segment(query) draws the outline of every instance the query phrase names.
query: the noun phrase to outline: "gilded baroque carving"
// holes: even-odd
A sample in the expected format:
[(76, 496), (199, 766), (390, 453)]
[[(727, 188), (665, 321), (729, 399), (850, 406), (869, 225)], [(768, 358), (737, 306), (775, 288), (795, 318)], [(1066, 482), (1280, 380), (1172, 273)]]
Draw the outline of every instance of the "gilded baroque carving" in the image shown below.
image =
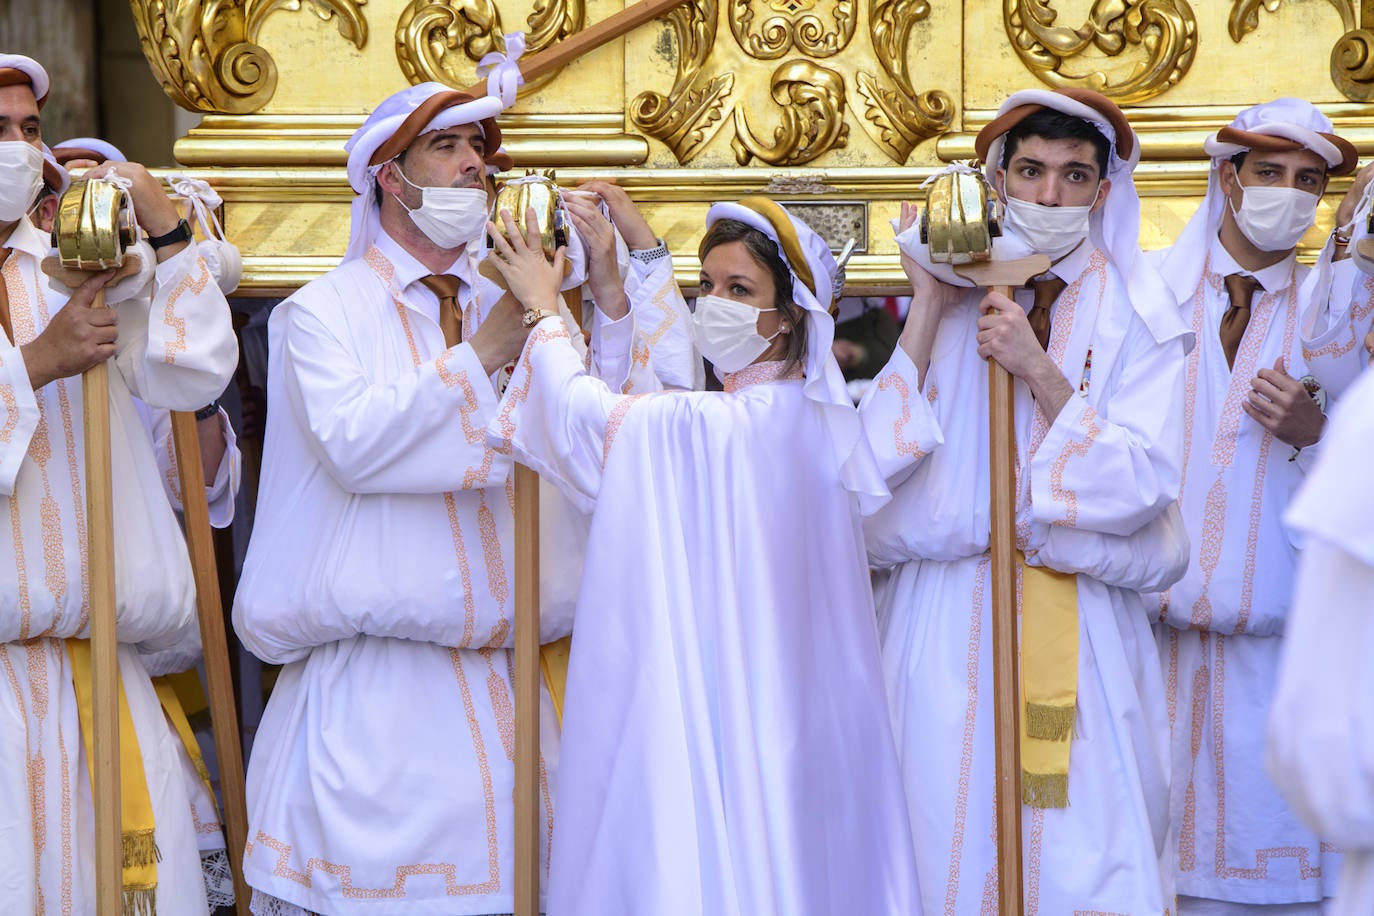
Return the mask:
[[(428, 81), (437, 81), (456, 88), (464, 88), (474, 82), (476, 63), (490, 51), (505, 52), (504, 39), (506, 29), (494, 0), (410, 0), (398, 18), (395, 36), (395, 52), (403, 73), (412, 84)], [(585, 0), (536, 0), (533, 10), (525, 20), (526, 54), (534, 54), (584, 28), (586, 15)], [(522, 94), (536, 89), (554, 78), (554, 73), (528, 82), (522, 89)]]
[[(1053, 86), (1079, 86), (1103, 92), (1123, 104), (1137, 103), (1163, 94), (1179, 82), (1190, 68), (1197, 50), (1197, 22), (1188, 0), (1094, 0), (1086, 22), (1077, 28), (1053, 25), (1059, 13), (1051, 7), (1051, 0), (1004, 0), (1004, 23), (1016, 53), (1037, 78)], [(1130, 55), (1122, 61), (1112, 61), (1111, 73), (1093, 65), (1100, 62), (1084, 55), (1092, 47), (1109, 59)], [(1123, 76), (1116, 75), (1119, 69), (1127, 70)]]
[(191, 111), (239, 114), (255, 112), (270, 100), (276, 89), (277, 71), (274, 59), (256, 42), (266, 19), (278, 10), (298, 11), (306, 4), (321, 20), (337, 19), (339, 34), (361, 49), (367, 41), (367, 24), (361, 8), (367, 0), (129, 0), (144, 55), (167, 95), (178, 105)]
[(722, 117), (724, 103), (733, 91), (734, 75), (728, 72), (712, 76), (705, 73), (704, 68), (713, 48), (717, 32), (718, 0), (694, 0), (671, 10), (666, 16), (675, 36), (677, 51), (677, 70), (673, 86), (668, 95), (647, 91), (637, 95), (630, 105), (630, 119), (633, 126), (667, 145), (681, 163), (689, 161), (714, 134)]
[[(1340, 16), (1345, 32), (1333, 47), (1330, 56), (1330, 73), (1333, 84), (1349, 99), (1360, 102), (1374, 101), (1374, 20), (1374, 12), (1365, 4), (1358, 11), (1353, 0), (1329, 0)], [(1227, 27), (1234, 42), (1240, 42), (1248, 34), (1258, 29), (1260, 6), (1272, 13), (1278, 9), (1281, 0), (1233, 0)]]
[(954, 104), (948, 94), (938, 90), (917, 92), (910, 78), (906, 55), (910, 34), (915, 24), (929, 16), (930, 7), (926, 0), (874, 0), (869, 15), (869, 29), (875, 55), (887, 76), (888, 82), (860, 70), (855, 79), (859, 93), (865, 101), (864, 127), (894, 162), (902, 164), (920, 142), (947, 130), (952, 123)]
[[(832, 24), (828, 25), (814, 9), (815, 0), (732, 0), (730, 22), (732, 32), (740, 47), (754, 59), (769, 61), (779, 59), (794, 49), (813, 58), (831, 57), (847, 47), (854, 35), (856, 24), (855, 0), (824, 0), (823, 5), (828, 8)], [(755, 26), (756, 13), (762, 4), (773, 12)]]
[(848, 127), (844, 122), (845, 80), (840, 73), (804, 59), (794, 59), (779, 66), (772, 75), (770, 84), (771, 96), (781, 110), (782, 124), (774, 129), (772, 146), (765, 145), (755, 138), (742, 108), (735, 108), (736, 136), (731, 144), (738, 163), (745, 166), (753, 157), (773, 166), (792, 166), (806, 164), (824, 153), (847, 145)]

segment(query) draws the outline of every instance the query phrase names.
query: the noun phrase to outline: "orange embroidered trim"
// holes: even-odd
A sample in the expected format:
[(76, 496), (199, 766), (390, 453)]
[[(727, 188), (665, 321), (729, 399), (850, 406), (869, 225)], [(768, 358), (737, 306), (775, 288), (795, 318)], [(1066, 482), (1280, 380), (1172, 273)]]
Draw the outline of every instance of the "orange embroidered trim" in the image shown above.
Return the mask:
[(610, 450), (629, 410), (637, 400), (648, 395), (640, 394), (625, 396), (615, 404), (609, 413), (607, 421), (603, 449), (603, 470), (608, 460)]
[[(1192, 686), (1193, 693), (1191, 716), (1189, 780), (1185, 790), (1184, 807), (1180, 828), (1179, 845), (1180, 871), (1191, 872), (1196, 868), (1196, 790), (1193, 775), (1201, 748), (1206, 715), (1205, 698), (1210, 688), (1211, 670), (1205, 662), (1193, 673)], [(1199, 633), (1204, 660), (1208, 651), (1209, 635), (1205, 630)]]
[[(900, 402), (901, 408), (899, 417), (893, 424), (893, 441), (896, 454), (919, 460), (926, 456), (927, 452), (919, 447), (916, 442), (904, 439), (902, 431), (912, 420), (912, 412), (910, 402), (910, 386), (901, 376), (895, 372), (882, 376), (878, 383), (879, 391), (895, 390)], [(934, 388), (931, 393), (933, 403)]]
[(980, 667), (981, 629), (986, 581), (991, 560), (984, 556), (977, 565), (971, 604), (969, 638), (966, 668), (967, 699), (954, 813), (954, 825), (944, 909), (946, 916), (953, 916), (956, 912), (961, 867), (962, 851), (964, 844), (974, 743)]
[(164, 310), (163, 320), (165, 324), (173, 328), (175, 332), (175, 338), (166, 345), (164, 360), (166, 365), (173, 365), (177, 353), (186, 351), (186, 326), (185, 319), (175, 315), (175, 306), (178, 299), (188, 290), (197, 295), (203, 292), (211, 279), (209, 271), (204, 259), (198, 256), (197, 261), (198, 273), (193, 277), (183, 277), (168, 297)]
[(1038, 916), (1041, 869), (1041, 856), (1043, 845), (1044, 818), (1045, 812), (1043, 808), (1031, 808), (1030, 813), (1031, 817), (1030, 834), (1026, 852), (1025, 898), (1026, 916)]
[(1074, 527), (1077, 521), (1078, 509), (1076, 491), (1067, 489), (1063, 486), (1063, 479), (1067, 463), (1072, 457), (1083, 457), (1089, 453), (1093, 444), (1103, 430), (1097, 421), (1097, 413), (1093, 407), (1088, 405), (1079, 423), (1086, 430), (1082, 439), (1067, 442), (1051, 466), (1050, 487), (1052, 497), (1066, 506), (1064, 519), (1057, 519), (1051, 522), (1051, 526)]
[[(2, 384), (0, 388), (0, 401), (2, 401), (5, 412), (5, 423), (0, 429), (0, 443), (9, 443), (17, 426), (19, 418), (19, 407), (17, 398), (14, 393), (13, 386), (8, 384)], [(0, 368), (5, 365), (4, 359), (0, 356)]]
[(1364, 306), (1358, 306), (1354, 300), (1350, 303), (1348, 325), (1351, 335), (1342, 339), (1334, 339), (1316, 350), (1310, 350), (1305, 344), (1302, 351), (1304, 359), (1309, 362), (1320, 357), (1338, 357), (1347, 354), (1357, 346), (1360, 336), (1357, 325), (1374, 310), (1374, 277), (1366, 276), (1363, 283), (1365, 298)]
[(1212, 609), (1208, 593), (1211, 580), (1221, 557), (1226, 516), (1227, 489), (1224, 485), (1224, 470), (1219, 470), (1217, 478), (1209, 491), (1204, 504), (1203, 529), (1199, 544), (1198, 561), (1203, 573), (1203, 581), (1199, 596), (1190, 613), (1190, 625), (1198, 629), (1209, 629), (1212, 619)]

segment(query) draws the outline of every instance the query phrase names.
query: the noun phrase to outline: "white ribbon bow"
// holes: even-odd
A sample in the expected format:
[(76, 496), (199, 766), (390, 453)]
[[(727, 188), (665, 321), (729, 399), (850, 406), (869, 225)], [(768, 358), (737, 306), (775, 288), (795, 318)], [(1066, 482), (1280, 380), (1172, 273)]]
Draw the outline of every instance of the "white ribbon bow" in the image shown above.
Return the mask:
[(487, 79), (488, 95), (501, 98), (505, 107), (509, 107), (514, 104), (519, 87), (523, 85), (525, 81), (517, 62), (524, 52), (526, 47), (525, 32), (515, 32), (504, 36), (505, 53), (493, 51), (485, 55), (478, 64), (475, 72), (478, 77)]
[(198, 221), (203, 232), (208, 237), (224, 239), (224, 233), (215, 212), (223, 203), (222, 197), (205, 181), (181, 174), (175, 174), (167, 176), (167, 181), (177, 197), (182, 198), (187, 204), (186, 217), (193, 217)]

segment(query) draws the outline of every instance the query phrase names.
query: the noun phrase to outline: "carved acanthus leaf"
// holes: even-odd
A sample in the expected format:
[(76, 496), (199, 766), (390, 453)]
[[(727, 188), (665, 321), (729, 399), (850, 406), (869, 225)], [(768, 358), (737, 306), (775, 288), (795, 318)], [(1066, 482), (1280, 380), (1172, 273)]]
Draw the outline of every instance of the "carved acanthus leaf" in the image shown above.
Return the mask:
[(917, 93), (910, 78), (906, 52), (913, 27), (929, 16), (930, 8), (926, 0), (877, 0), (870, 9), (870, 33), (875, 54), (887, 77), (886, 81), (862, 71), (857, 73), (855, 79), (860, 96), (865, 100), (864, 128), (895, 163), (902, 164), (921, 141), (948, 130), (952, 123), (955, 103), (947, 94), (937, 90)]
[[(1035, 76), (1053, 86), (1079, 86), (1103, 92), (1123, 104), (1139, 102), (1160, 95), (1178, 83), (1189, 70), (1197, 50), (1197, 22), (1188, 0), (1094, 0), (1086, 22), (1077, 29), (1053, 25), (1058, 15), (1050, 0), (1004, 0), (1004, 22), (1014, 50)], [(1108, 59), (1129, 55), (1125, 62), (1112, 61), (1113, 73), (1105, 72), (1094, 59), (1085, 55), (1091, 45)], [(1125, 76), (1118, 75), (1124, 62)]]
[(688, 162), (716, 132), (724, 112), (722, 108), (734, 89), (734, 75), (728, 72), (708, 77), (703, 69), (714, 45), (719, 11), (717, 0), (694, 0), (673, 9), (665, 17), (672, 29), (677, 49), (677, 69), (673, 86), (667, 95), (651, 91), (640, 93), (630, 104), (630, 121), (638, 129), (668, 145), (680, 163)]
[[(265, 22), (275, 11), (300, 11), (303, 0), (129, 0), (144, 56), (167, 95), (179, 106), (192, 111), (243, 114), (258, 110), (273, 97), (278, 79), (274, 59), (256, 42)], [(322, 20), (336, 19), (339, 33), (361, 50), (367, 39), (367, 24), (361, 9), (367, 0), (305, 0), (306, 5)]]
[(732, 143), (737, 162), (744, 166), (754, 157), (772, 166), (792, 166), (805, 164), (827, 152), (847, 145), (848, 125), (844, 123), (845, 82), (841, 74), (807, 60), (797, 59), (783, 63), (772, 74), (770, 85), (772, 97), (780, 109), (782, 124), (774, 129), (772, 146), (756, 140), (742, 108), (735, 108), (736, 136)]

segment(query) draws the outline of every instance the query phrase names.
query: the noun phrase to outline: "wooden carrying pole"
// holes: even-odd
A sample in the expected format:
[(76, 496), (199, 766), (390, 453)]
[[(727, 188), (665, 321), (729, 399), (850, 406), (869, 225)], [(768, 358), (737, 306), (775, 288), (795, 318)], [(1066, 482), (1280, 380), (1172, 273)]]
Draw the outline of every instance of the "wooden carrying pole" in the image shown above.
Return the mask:
[[(96, 912), (102, 916), (122, 912), (122, 840), (119, 759), (118, 647), (115, 624), (115, 595), (108, 365), (102, 361), (84, 372), (82, 378), (87, 511), (93, 714), (93, 788), (95, 819)], [(91, 308), (105, 308), (105, 296), (103, 288), (94, 295)]]
[[(578, 58), (683, 4), (686, 0), (640, 0), (630, 6), (583, 30), (539, 52), (517, 61), (522, 75), (527, 82), (565, 66)], [(487, 81), (485, 77), (462, 91), (479, 97), (487, 94)]]
[[(1014, 550), (1015, 465), (1014, 378), (996, 360), (989, 360), (990, 484), (991, 628), (994, 686), (996, 828), (1000, 913), (1018, 916), (1024, 911), (1022, 856), (1019, 672), (1019, 659)], [(1049, 269), (1049, 259), (1042, 254), (1016, 260), (984, 262), (955, 268), (957, 273), (1010, 299), (1012, 288)]]
[(514, 635), (515, 749), (514, 822), (515, 861), (514, 916), (538, 916), (539, 910), (539, 721), (539, 478), (537, 472), (518, 463), (514, 468), (515, 518), (515, 612)]
[(193, 413), (172, 412), (172, 431), (181, 488), (184, 523), (196, 590), (198, 615), (219, 777), (228, 854), (235, 890), (235, 908), (238, 916), (249, 916), (250, 893), (242, 874), (242, 860), (247, 838), (247, 825), (244, 770), (234, 690), (208, 510), (196, 419)]

